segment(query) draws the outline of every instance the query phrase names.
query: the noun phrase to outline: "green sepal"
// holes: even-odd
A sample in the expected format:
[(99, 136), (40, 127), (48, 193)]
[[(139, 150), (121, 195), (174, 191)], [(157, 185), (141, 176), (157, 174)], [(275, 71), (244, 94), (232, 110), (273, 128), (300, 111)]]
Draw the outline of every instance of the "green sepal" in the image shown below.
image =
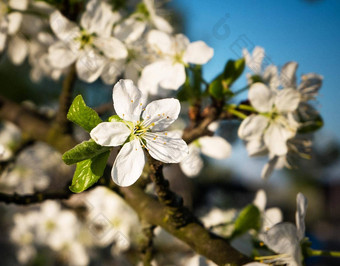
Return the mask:
[(77, 145), (63, 154), (62, 158), (65, 163), (69, 165), (77, 163), (82, 161), (88, 159), (92, 158), (109, 150), (110, 150), (110, 147), (106, 147), (98, 145), (97, 143), (92, 140), (88, 140), (90, 141), (85, 141)]
[(73, 193), (79, 193), (87, 189), (96, 183), (103, 174), (105, 169), (108, 158), (110, 154), (110, 150), (100, 154), (90, 159), (85, 160), (77, 163), (76, 170), (73, 177), (72, 184), (69, 188)]
[(68, 119), (78, 125), (85, 129), (88, 133), (89, 132), (100, 123), (102, 122), (102, 121), (98, 114), (91, 108), (86, 105), (81, 95), (78, 95), (73, 101), (69, 109), (67, 116)]
[(113, 115), (108, 118), (108, 122), (121, 122), (125, 120), (121, 119), (118, 115)]

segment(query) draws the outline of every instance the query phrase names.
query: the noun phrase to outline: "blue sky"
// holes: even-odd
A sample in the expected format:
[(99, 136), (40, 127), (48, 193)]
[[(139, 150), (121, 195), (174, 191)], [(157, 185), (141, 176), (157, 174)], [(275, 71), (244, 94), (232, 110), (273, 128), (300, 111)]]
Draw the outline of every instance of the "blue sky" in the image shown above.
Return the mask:
[[(340, 15), (340, 1), (334, 0), (307, 1), (301, 0), (274, 1), (266, 0), (257, 1), (251, 0), (234, 1), (230, 0), (219, 1), (215, 0), (206, 1), (201, 0), (173, 0), (170, 4), (180, 10), (184, 17), (185, 27), (185, 33), (191, 41), (203, 40), (215, 49), (215, 56), (205, 67), (205, 76), (209, 81), (221, 70), (227, 59), (241, 57), (239, 46), (253, 47), (255, 44), (264, 47), (271, 62), (281, 67), (287, 61), (295, 61), (299, 63), (298, 75), (311, 72), (315, 72), (324, 75), (324, 83), (320, 93), (318, 107), (325, 121), (324, 132), (340, 140), (340, 135), (336, 133), (340, 130), (340, 110), (338, 102), (340, 98), (340, 86), (338, 81), (340, 77), (340, 50)], [(241, 87), (246, 84), (245, 78), (234, 85)]]

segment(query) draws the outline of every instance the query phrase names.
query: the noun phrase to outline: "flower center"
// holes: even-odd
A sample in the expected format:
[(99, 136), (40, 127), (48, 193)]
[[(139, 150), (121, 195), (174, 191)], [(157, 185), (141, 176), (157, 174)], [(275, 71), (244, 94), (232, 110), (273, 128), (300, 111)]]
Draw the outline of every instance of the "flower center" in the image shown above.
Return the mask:
[(75, 38), (75, 41), (78, 41), (80, 44), (80, 49), (84, 49), (87, 45), (91, 45), (93, 43), (93, 39), (94, 35), (92, 34), (87, 33), (85, 30), (82, 30), (80, 36)]

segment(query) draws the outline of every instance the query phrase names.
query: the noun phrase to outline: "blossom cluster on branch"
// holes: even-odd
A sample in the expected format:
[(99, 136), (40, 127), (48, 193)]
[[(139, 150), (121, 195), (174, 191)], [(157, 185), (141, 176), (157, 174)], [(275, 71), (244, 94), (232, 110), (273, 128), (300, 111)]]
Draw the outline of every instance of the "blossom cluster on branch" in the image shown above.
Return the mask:
[[(17, 246), (17, 258), (20, 263), (30, 263), (44, 248), (56, 253), (57, 261), (71, 265), (87, 265), (93, 260), (99, 260), (98, 256), (92, 256), (96, 248), (110, 247), (110, 253), (117, 263), (137, 263), (138, 259), (133, 254), (140, 253), (143, 265), (163, 265), (168, 262), (157, 251), (172, 247), (175, 255), (169, 260), (180, 265), (197, 265), (198, 261), (206, 263), (249, 265), (303, 265), (303, 260), (314, 253), (305, 234), (305, 218), (308, 201), (302, 193), (297, 194), (296, 225), (282, 222), (282, 212), (277, 208), (266, 209), (267, 196), (264, 190), (259, 190), (253, 202), (242, 208), (225, 210), (215, 207), (197, 217), (183, 203), (183, 199), (170, 189), (177, 172), (170, 164), (179, 164), (180, 178), (199, 176), (206, 163), (202, 155), (222, 161), (232, 155), (232, 142), (221, 130), (224, 124), (231, 123), (238, 126), (238, 137), (242, 139), (250, 156), (268, 156), (269, 160), (258, 175), (267, 180), (275, 168), (294, 167), (295, 158), (310, 158), (313, 133), (322, 127), (323, 121), (314, 104), (324, 77), (315, 73), (303, 74), (298, 84), (296, 74), (298, 64), (290, 61), (280, 68), (274, 65), (263, 67), (264, 49), (256, 46), (252, 52), (245, 49), (242, 58), (226, 60), (225, 66), (210, 83), (204, 79), (203, 67), (214, 55), (214, 49), (202, 41), (191, 42), (184, 34), (176, 33), (171, 23), (161, 16), (153, 0), (120, 2), (100, 0), (78, 1), (52, 1), (8, 0), (0, 2), (0, 53), (6, 53), (13, 64), (20, 65), (28, 58), (31, 79), (36, 83), (43, 78), (64, 79), (59, 101), (59, 111), (48, 116), (35, 107), (21, 107), (0, 97), (0, 117), (5, 120), (0, 128), (1, 198), (6, 203), (35, 203), (54, 198), (64, 199), (69, 195), (49, 192), (62, 180), (69, 184), (69, 190), (78, 194), (61, 204), (54, 201), (46, 201), (36, 208), (13, 214), (14, 225), (10, 234), (11, 241)], [(112, 88), (113, 108), (103, 115), (88, 106), (81, 95), (73, 96), (75, 79), (91, 84), (99, 80)], [(238, 90), (234, 84), (242, 75), (246, 66), (252, 71), (246, 75), (248, 85)], [(185, 242), (199, 254), (194, 255), (164, 231), (156, 227), (162, 227)], [(235, 97), (248, 90), (248, 97), (235, 105)], [(174, 178), (169, 181), (162, 174), (165, 167)], [(23, 114), (31, 119), (23, 121), (18, 118)], [(65, 166), (76, 164), (76, 169)], [(71, 122), (79, 126), (72, 128)], [(13, 107), (13, 114), (7, 111)], [(136, 211), (136, 215), (126, 202)]]

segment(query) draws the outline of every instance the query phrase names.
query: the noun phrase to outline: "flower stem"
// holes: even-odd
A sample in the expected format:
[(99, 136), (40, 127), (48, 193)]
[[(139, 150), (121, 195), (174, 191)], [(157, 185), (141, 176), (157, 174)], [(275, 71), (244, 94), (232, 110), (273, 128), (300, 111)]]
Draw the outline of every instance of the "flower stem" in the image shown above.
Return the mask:
[(340, 257), (340, 251), (334, 251), (320, 250), (308, 249), (307, 252), (308, 255), (311, 256), (323, 256), (336, 257)]
[(236, 105), (228, 105), (226, 108), (226, 110), (227, 112), (240, 118), (243, 120), (243, 119), (247, 118), (247, 115), (246, 115), (239, 111), (235, 109), (236, 107)]

